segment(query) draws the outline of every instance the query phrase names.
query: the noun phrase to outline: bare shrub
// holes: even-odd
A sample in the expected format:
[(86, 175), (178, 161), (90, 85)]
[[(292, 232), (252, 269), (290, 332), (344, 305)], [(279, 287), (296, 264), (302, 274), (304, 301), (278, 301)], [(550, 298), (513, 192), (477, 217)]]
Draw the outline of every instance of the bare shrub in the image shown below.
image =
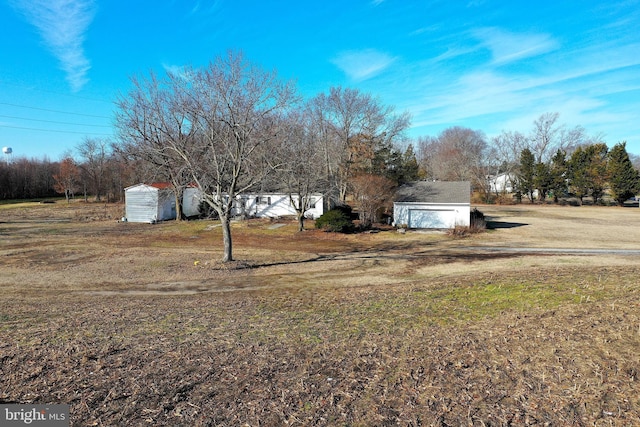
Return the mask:
[(471, 234), (470, 229), (471, 228), (467, 226), (463, 226), (457, 225), (453, 228), (448, 230), (447, 234), (454, 237), (465, 237)]
[(468, 227), (474, 231), (472, 232), (483, 232), (486, 228), (486, 224), (485, 215), (475, 207), (470, 214), (470, 227)]
[(493, 204), (495, 201), (494, 202), (494, 197), (490, 194), (485, 194), (477, 191), (473, 191), (471, 195), (471, 203)]
[(452, 230), (451, 228), (448, 232), (449, 235), (455, 237), (464, 237), (473, 234), (484, 232), (486, 229), (486, 222), (484, 214), (476, 208), (470, 212), (470, 225), (466, 226), (456, 225)]
[(516, 204), (516, 199), (513, 194), (509, 193), (500, 193), (495, 199), (495, 203), (499, 205), (512, 205)]

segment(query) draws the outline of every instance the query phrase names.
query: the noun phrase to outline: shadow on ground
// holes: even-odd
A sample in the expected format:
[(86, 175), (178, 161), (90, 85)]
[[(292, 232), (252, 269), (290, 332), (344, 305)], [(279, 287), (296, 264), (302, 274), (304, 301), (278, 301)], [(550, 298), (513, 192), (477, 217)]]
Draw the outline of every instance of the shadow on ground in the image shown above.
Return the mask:
[(490, 220), (486, 222), (486, 228), (489, 229), (507, 229), (525, 226), (530, 225), (526, 223), (511, 222), (501, 221), (496, 221)]

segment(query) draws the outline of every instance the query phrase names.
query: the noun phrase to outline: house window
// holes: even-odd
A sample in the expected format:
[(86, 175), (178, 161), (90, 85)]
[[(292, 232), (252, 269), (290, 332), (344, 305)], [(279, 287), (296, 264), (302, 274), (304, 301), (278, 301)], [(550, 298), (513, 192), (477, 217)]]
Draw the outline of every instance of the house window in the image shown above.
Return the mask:
[(256, 197), (256, 204), (259, 205), (271, 205), (271, 197), (267, 196), (258, 196), (260, 197)]
[(317, 202), (316, 198), (310, 198), (309, 201), (309, 209), (315, 209), (316, 207), (316, 202)]

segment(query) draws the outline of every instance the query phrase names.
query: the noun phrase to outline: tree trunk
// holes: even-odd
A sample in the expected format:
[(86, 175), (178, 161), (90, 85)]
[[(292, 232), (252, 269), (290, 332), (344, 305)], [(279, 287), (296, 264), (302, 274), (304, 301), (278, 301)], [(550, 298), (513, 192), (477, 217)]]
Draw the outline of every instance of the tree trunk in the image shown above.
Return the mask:
[(232, 250), (232, 239), (230, 225), (230, 221), (231, 219), (229, 215), (220, 216), (223, 235), (223, 255), (222, 262), (229, 262), (233, 261)]
[(181, 198), (180, 196), (176, 191), (175, 196), (176, 216), (176, 221), (181, 221), (182, 219), (182, 211)]
[(300, 232), (304, 231), (304, 212), (297, 211), (298, 227), (298, 231)]

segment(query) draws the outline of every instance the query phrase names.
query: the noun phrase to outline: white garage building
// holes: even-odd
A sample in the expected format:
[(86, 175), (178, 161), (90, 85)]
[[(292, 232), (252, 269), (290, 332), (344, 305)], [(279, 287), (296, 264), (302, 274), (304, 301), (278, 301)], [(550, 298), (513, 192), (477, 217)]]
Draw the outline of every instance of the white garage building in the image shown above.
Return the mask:
[(401, 186), (398, 190), (396, 200), (394, 204), (394, 225), (403, 226), (414, 229), (449, 229), (458, 226), (470, 226), (470, 182), (439, 182), (419, 181)]

